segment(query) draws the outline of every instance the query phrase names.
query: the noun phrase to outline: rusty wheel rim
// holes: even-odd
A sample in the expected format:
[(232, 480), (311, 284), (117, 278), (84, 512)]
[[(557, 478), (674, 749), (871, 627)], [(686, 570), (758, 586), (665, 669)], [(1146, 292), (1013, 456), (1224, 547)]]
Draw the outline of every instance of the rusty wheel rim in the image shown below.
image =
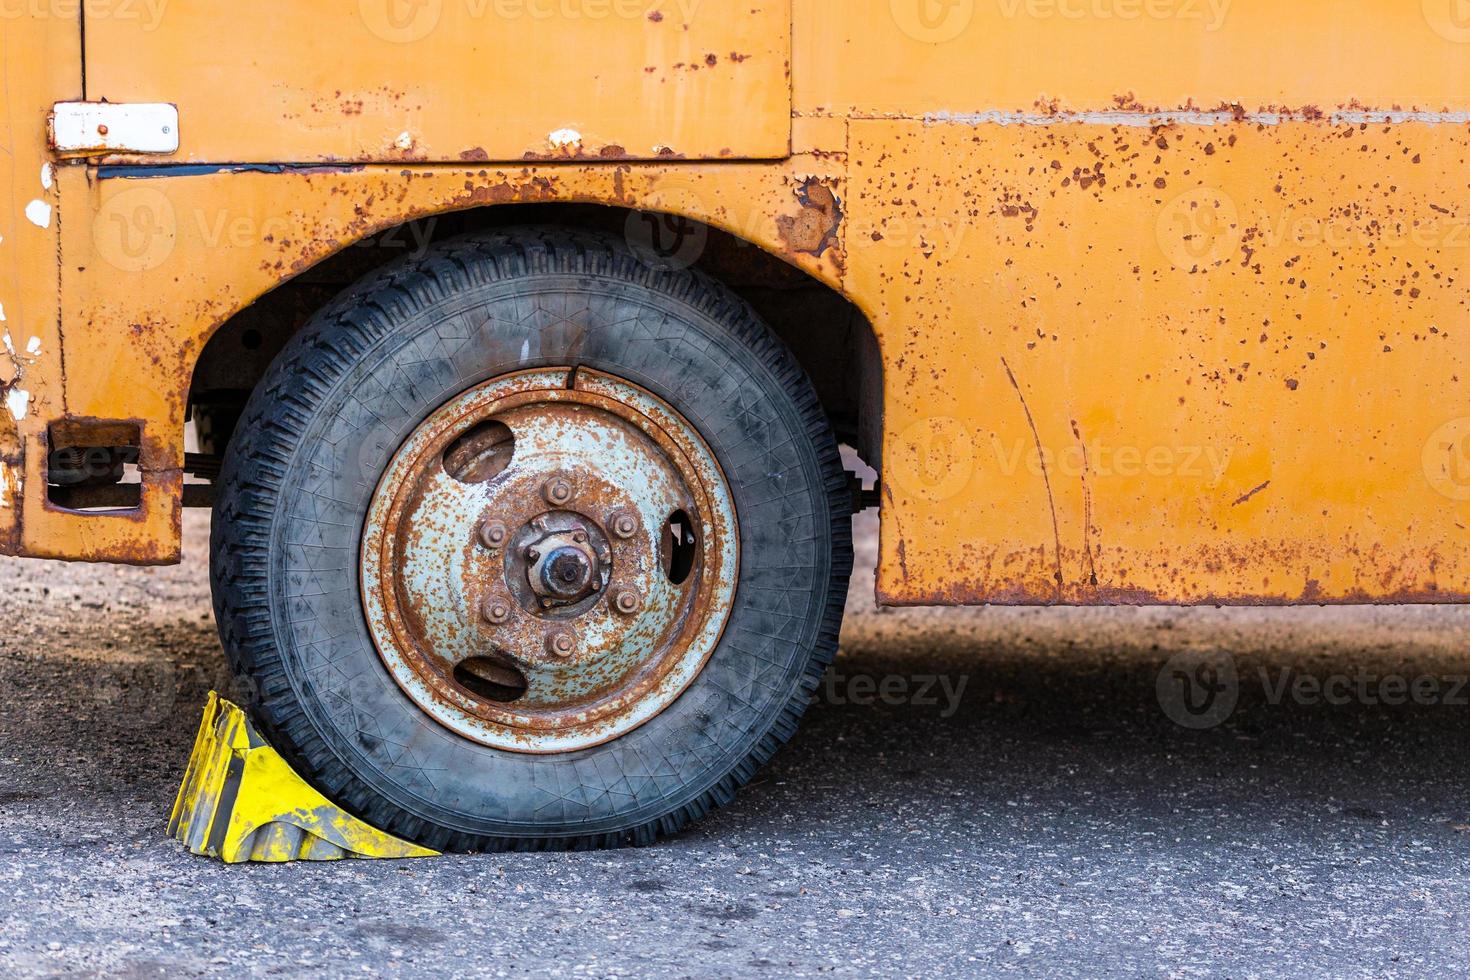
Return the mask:
[(657, 716), (691, 684), (720, 639), (733, 598), (738, 567), (738, 533), (731, 493), (713, 454), (689, 422), (662, 400), (634, 384), (601, 372), (560, 368), (528, 371), (492, 380), (458, 396), (433, 413), (397, 451), (375, 491), (364, 530), (361, 563), (363, 605), (375, 647), (397, 684), (429, 717), (466, 738), (500, 749), (533, 753), (574, 752), (619, 737)]

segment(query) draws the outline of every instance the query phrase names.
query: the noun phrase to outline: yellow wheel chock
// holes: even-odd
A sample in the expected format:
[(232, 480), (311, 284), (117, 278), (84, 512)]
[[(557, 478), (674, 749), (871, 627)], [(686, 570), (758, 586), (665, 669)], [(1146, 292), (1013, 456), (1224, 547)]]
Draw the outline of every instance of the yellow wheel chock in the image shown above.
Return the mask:
[(263, 740), (240, 708), (211, 691), (190, 761), (169, 821), (169, 833), (196, 854), (217, 857), (227, 863), (337, 860), (344, 858), (404, 858), (437, 856), (438, 852), (419, 847), (371, 827), (337, 807), (299, 777), (276, 751)]

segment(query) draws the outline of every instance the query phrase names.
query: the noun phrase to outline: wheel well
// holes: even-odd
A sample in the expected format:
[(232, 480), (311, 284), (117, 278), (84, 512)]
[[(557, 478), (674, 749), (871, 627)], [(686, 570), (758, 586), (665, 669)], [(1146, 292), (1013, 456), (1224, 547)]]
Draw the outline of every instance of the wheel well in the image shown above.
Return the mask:
[[(883, 390), (882, 369), (876, 337), (866, 316), (841, 293), (759, 247), (719, 229), (688, 219), (599, 205), (539, 204), (494, 206), (440, 215), (404, 223), (346, 248), (280, 285), (234, 315), (210, 337), (195, 366), (188, 403), (203, 453), (220, 456), (241, 408), (278, 353), (314, 312), (376, 268), (446, 238), (488, 228), (537, 223), (599, 230), (622, 235), (655, 258), (661, 253), (690, 264), (730, 287), (758, 312), (791, 349), (812, 380), (839, 440), (853, 447), (864, 461), (878, 469), (881, 446)], [(654, 235), (674, 246), (662, 250), (654, 244)]]

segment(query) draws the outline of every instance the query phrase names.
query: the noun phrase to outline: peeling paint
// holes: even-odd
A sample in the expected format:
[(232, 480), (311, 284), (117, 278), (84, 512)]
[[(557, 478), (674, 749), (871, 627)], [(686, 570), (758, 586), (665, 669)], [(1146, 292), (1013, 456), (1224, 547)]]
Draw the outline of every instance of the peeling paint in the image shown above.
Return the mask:
[(576, 149), (582, 142), (582, 136), (577, 130), (569, 128), (560, 128), (548, 134), (548, 141), (553, 148), (560, 150)]
[(17, 388), (11, 388), (7, 393), (5, 399), (7, 408), (16, 422), (23, 421), (28, 412), (30, 393), (23, 389)]
[(25, 212), (27, 219), (37, 226), (44, 229), (50, 226), (52, 211), (51, 205), (37, 198), (26, 205)]
[(0, 509), (12, 508), (12, 499), (18, 499), (20, 491), (19, 474), (12, 475), (12, 469), (4, 461), (0, 459)]
[(27, 355), (33, 358), (38, 356), (42, 348), (42, 343), (39, 337), (35, 336), (31, 336), (28, 341), (25, 349)]
[(53, 163), (47, 162), (42, 165), (40, 172), (40, 176), (41, 184), (44, 190), (50, 190), (53, 185), (54, 171), (55, 169)]

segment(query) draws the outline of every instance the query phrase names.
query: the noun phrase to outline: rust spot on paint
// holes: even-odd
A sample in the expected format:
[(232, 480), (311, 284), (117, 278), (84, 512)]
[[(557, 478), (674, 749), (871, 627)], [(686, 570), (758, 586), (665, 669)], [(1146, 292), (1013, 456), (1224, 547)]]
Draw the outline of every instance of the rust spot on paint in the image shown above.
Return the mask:
[(792, 250), (820, 257), (828, 248), (837, 246), (839, 229), (843, 214), (840, 203), (832, 190), (816, 178), (808, 178), (797, 188), (796, 194), (802, 209), (795, 215), (782, 215), (777, 218), (778, 232), (783, 242)]

